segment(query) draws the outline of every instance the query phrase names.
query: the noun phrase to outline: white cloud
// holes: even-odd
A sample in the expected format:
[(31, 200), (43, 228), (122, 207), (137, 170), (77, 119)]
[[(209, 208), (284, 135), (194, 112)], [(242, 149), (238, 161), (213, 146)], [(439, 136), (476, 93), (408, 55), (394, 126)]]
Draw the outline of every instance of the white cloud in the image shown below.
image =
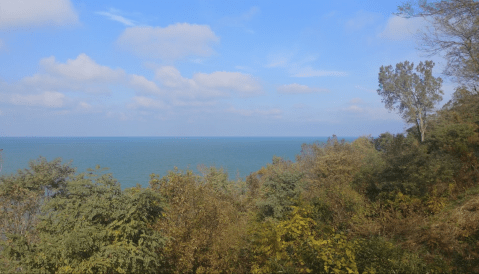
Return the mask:
[(10, 103), (17, 105), (40, 106), (51, 108), (58, 108), (63, 106), (64, 104), (65, 95), (59, 92), (50, 91), (46, 91), (40, 94), (31, 94), (27, 95), (19, 94), (13, 94), (9, 96)]
[(132, 74), (134, 75), (130, 75), (130, 80), (129, 82), (130, 86), (142, 93), (151, 94), (160, 94), (162, 93), (159, 87), (154, 82), (147, 80), (144, 76), (136, 75)]
[(176, 100), (172, 100), (171, 104), (174, 106), (187, 107), (208, 107), (212, 106), (217, 105), (218, 102), (216, 101), (186, 101)]
[(36, 26), (43, 25), (57, 25), (74, 24), (78, 22), (78, 17), (72, 6), (71, 2), (68, 0), (11, 0), (0, 0), (0, 28)]
[(156, 70), (155, 77), (158, 80), (163, 84), (163, 86), (174, 89), (188, 89), (195, 88), (195, 84), (193, 80), (182, 77), (180, 72), (174, 67), (170, 66), (164, 66)]
[(355, 15), (355, 16), (346, 22), (345, 26), (347, 31), (355, 31), (360, 30), (370, 25), (374, 24), (377, 20), (381, 18), (381, 15), (377, 13), (360, 10)]
[(360, 98), (354, 98), (350, 100), (350, 103), (353, 104), (361, 104), (365, 102)]
[(68, 59), (65, 64), (57, 62), (53, 56), (40, 60), (40, 72), (30, 76), (24, 77), (19, 83), (24, 90), (29, 89), (42, 90), (46, 91), (53, 90), (59, 91), (60, 90), (68, 91), (72, 90), (90, 93), (110, 93), (109, 85), (114, 84), (123, 83), (126, 75), (122, 69), (112, 69), (106, 66), (99, 65), (87, 55), (82, 53), (75, 59)]
[(133, 118), (131, 114), (129, 113), (120, 112), (116, 111), (110, 111), (106, 113), (106, 117), (121, 120), (119, 121), (124, 121), (133, 120)]
[(147, 97), (141, 96), (136, 96), (131, 100), (135, 101), (133, 103), (128, 105), (128, 107), (133, 108), (148, 108), (159, 109), (163, 109), (167, 108), (166, 104), (164, 102)]
[(292, 94), (301, 94), (319, 92), (329, 92), (329, 90), (328, 89), (314, 88), (309, 87), (309, 86), (297, 84), (297, 83), (287, 85), (283, 85), (277, 88), (277, 89), (279, 93)]
[[(49, 108), (71, 108), (71, 110), (80, 111), (91, 110), (92, 106), (86, 102), (98, 100), (104, 102), (104, 98), (96, 96), (91, 100), (87, 97), (93, 93), (110, 93), (110, 85), (119, 85), (128, 86), (130, 83), (124, 79), (129, 79), (124, 71), (120, 69), (113, 69), (98, 64), (85, 54), (81, 54), (75, 59), (69, 59), (64, 63), (57, 62), (53, 56), (40, 60), (40, 71), (31, 76), (24, 77), (18, 81), (13, 83), (0, 82), (0, 90), (3, 92), (0, 95), (0, 101), (14, 105), (29, 106), (39, 106)], [(136, 78), (132, 76), (134, 84), (138, 86), (142, 85), (143, 90), (150, 88), (147, 80), (140, 77)], [(67, 97), (65, 92), (70, 92), (77, 91), (85, 94), (73, 94)], [(147, 81), (143, 84), (141, 80)]]
[(91, 105), (87, 103), (82, 101), (83, 102), (79, 102), (78, 105), (78, 107), (83, 110), (91, 110), (93, 108), (92, 105)]
[(136, 25), (136, 23), (134, 20), (128, 19), (120, 15), (116, 14), (117, 12), (118, 11), (112, 9), (108, 12), (96, 12), (96, 14), (104, 16), (113, 21), (119, 22), (127, 26), (131, 27)]
[(419, 30), (427, 26), (427, 22), (421, 18), (405, 18), (397, 16), (392, 16), (394, 17), (390, 17), (385, 28), (378, 36), (378, 37), (390, 40), (398, 41), (399, 40), (404, 40), (412, 38)]
[(201, 87), (206, 89), (225, 90), (233, 90), (238, 92), (243, 95), (252, 95), (256, 94), (261, 91), (261, 87), (259, 83), (249, 75), (237, 72), (230, 72), (218, 71), (210, 74), (200, 73), (194, 74), (193, 79), (197, 85)]
[(65, 64), (56, 62), (55, 57), (53, 56), (40, 60), (40, 64), (45, 70), (53, 75), (61, 76), (72, 80), (87, 81), (112, 81), (120, 79), (124, 74), (123, 70), (119, 69), (114, 70), (106, 66), (102, 66), (98, 64), (85, 54), (83, 53), (73, 60), (69, 58)]
[(302, 68), (292, 70), (294, 71), (292, 76), (295, 77), (313, 77), (334, 76), (346, 76), (349, 74), (348, 73), (340, 71), (336, 71), (322, 70), (313, 69), (313, 68), (309, 66)]
[(199, 56), (210, 56), (214, 52), (211, 46), (219, 41), (219, 39), (209, 26), (184, 23), (176, 23), (178, 24), (168, 26), (164, 28), (158, 27), (135, 27), (127, 28), (118, 38), (117, 43), (124, 48), (131, 51), (140, 56), (148, 58), (156, 58), (168, 60), (173, 60), (192, 55)]
[(233, 107), (232, 107), (227, 110), (227, 112), (241, 115), (242, 116), (249, 116), (247, 117), (254, 116), (259, 116), (275, 118), (281, 118), (282, 112), (280, 109), (276, 108), (271, 109), (267, 110), (261, 109), (251, 109), (253, 110), (247, 109), (237, 109)]
[(246, 96), (259, 94), (262, 91), (261, 84), (250, 75), (237, 72), (214, 72), (210, 74), (200, 73), (195, 73), (191, 79), (182, 77), (180, 73), (176, 68), (169, 66), (159, 68), (156, 72), (156, 79), (162, 83), (164, 87), (175, 93), (177, 95), (190, 98), (207, 97), (226, 97), (234, 93), (236, 93), (242, 96)]
[(346, 110), (346, 111), (356, 113), (360, 113), (364, 112), (364, 109), (356, 105), (353, 105), (349, 106)]

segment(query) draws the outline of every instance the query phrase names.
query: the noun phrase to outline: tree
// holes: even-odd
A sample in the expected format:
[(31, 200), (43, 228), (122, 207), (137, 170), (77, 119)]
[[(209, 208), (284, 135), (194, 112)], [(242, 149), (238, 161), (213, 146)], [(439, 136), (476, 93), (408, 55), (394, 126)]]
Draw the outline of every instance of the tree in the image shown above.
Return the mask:
[(292, 211), (285, 212), (282, 220), (269, 218), (262, 222), (252, 223), (249, 231), (251, 243), (252, 263), (251, 272), (260, 274), (267, 273), (358, 273), (355, 256), (358, 241), (349, 239), (346, 234), (332, 232), (324, 233), (318, 230), (318, 225), (311, 216), (314, 210), (311, 206), (302, 202), (300, 197), (296, 206), (291, 206)]
[(17, 174), (7, 175), (0, 176), (0, 253), (0, 273), (7, 273), (14, 272), (17, 267), (17, 260), (9, 256), (5, 256), (5, 253), (14, 239), (18, 239), (24, 243), (23, 247), (28, 246), (38, 241), (38, 235), (36, 229), (41, 213), (41, 206), (47, 201), (64, 190), (66, 185), (66, 181), (74, 174), (75, 170), (68, 164), (63, 164), (59, 158), (48, 163), (44, 157), (37, 160), (29, 162), (29, 169), (22, 170), (18, 170)]
[(273, 156), (273, 164), (268, 164), (266, 168), (261, 169), (258, 173), (262, 175), (260, 182), (261, 186), (261, 197), (256, 203), (260, 212), (260, 220), (269, 217), (280, 219), (284, 217), (286, 213), (292, 210), (292, 208), (295, 204), (294, 200), (297, 199), (302, 191), (303, 181), (304, 174), (298, 170), (296, 166), (291, 161), (287, 161), (279, 157)]
[(428, 114), (434, 109), (435, 104), (442, 100), (443, 91), (441, 89), (442, 79), (433, 77), (432, 70), (434, 62), (430, 61), (420, 62), (416, 68), (417, 74), (413, 72), (414, 63), (405, 62), (396, 64), (394, 71), (391, 65), (386, 67), (381, 66), (379, 74), (379, 85), (378, 94), (383, 97), (382, 101), (388, 110), (397, 110), (406, 121), (407, 123), (411, 123), (416, 125), (418, 132), (421, 137), (421, 142), (424, 141), (428, 118)]
[(29, 162), (30, 169), (20, 170), (16, 174), (0, 177), (0, 242), (4, 238), (6, 234), (14, 234), (23, 235), (32, 234), (34, 227), (37, 222), (41, 207), (44, 202), (63, 190), (65, 187), (67, 179), (74, 174), (75, 170), (68, 164), (62, 164), (60, 158), (47, 162), (45, 158), (39, 158), (38, 160)]
[(441, 52), (447, 61), (447, 65), (444, 71), (445, 75), (450, 76), (454, 80), (462, 85), (465, 85), (479, 94), (479, 2), (471, 0), (444, 0), (436, 2), (432, 2), (421, 0), (416, 3), (409, 2), (399, 6), (397, 15), (408, 18), (415, 17), (423, 18), (429, 23), (429, 27), (424, 30), (420, 35), (421, 45), (420, 49), (433, 55)]
[[(109, 173), (100, 176), (92, 172), (92, 174), (80, 174), (67, 181), (65, 189), (48, 200), (41, 210), (40, 221), (35, 228), (38, 240), (32, 243), (26, 241), (23, 235), (8, 235), (8, 244), (3, 253), (6, 259), (15, 263), (12, 268), (28, 273), (159, 273), (162, 266), (161, 250), (166, 239), (151, 226), (162, 216), (163, 208), (163, 197), (150, 189), (133, 188), (122, 191), (118, 182)], [(15, 272), (10, 267), (9, 272)]]
[(190, 170), (183, 172), (176, 169), (162, 178), (152, 173), (150, 183), (151, 189), (160, 194), (168, 202), (162, 217), (155, 225), (155, 229), (161, 232), (168, 240), (165, 245), (164, 252), (166, 273), (249, 273), (246, 261), (241, 259), (240, 255), (244, 247), (243, 239), (246, 234), (246, 222), (248, 216), (241, 211), (241, 199), (232, 186), (233, 182), (227, 181), (228, 175), (220, 169), (201, 167), (202, 177), (196, 175)]

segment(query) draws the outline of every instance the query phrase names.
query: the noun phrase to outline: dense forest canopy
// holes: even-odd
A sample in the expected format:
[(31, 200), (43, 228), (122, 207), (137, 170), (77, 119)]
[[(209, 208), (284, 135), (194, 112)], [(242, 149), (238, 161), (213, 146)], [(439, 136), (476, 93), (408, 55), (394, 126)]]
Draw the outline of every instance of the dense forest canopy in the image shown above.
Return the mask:
[[(475, 1), (453, 0), (448, 1), (409, 3), (398, 8), (402, 16), (419, 16), (431, 21), (433, 29), (423, 34), (429, 50), (443, 52), (449, 63), (444, 76), (453, 78), (457, 85), (453, 98), (438, 111), (433, 104), (438, 101), (440, 81), (431, 76), (432, 62), (419, 63), (419, 75), (411, 74), (413, 64), (405, 61), (395, 73), (391, 67), (382, 67), (379, 74), (380, 94), (386, 99), (386, 107), (392, 108), (397, 102), (406, 120), (424, 119), (402, 134), (383, 133), (376, 138), (366, 136), (349, 143), (332, 136), (326, 143), (304, 144), (294, 163), (275, 156), (271, 163), (243, 179), (231, 181), (222, 169), (203, 167), (201, 175), (176, 169), (163, 176), (152, 174), (148, 188), (139, 186), (123, 190), (114, 178), (99, 167), (81, 174), (59, 159), (49, 162), (42, 158), (32, 161), (29, 167), (12, 175), (0, 177), (0, 272), (7, 273), (479, 273), (479, 108), (477, 46), (479, 3)], [(401, 91), (405, 84), (416, 86), (419, 95), (410, 92), (418, 104), (409, 104)], [(408, 81), (399, 77), (402, 68), (408, 70)]]

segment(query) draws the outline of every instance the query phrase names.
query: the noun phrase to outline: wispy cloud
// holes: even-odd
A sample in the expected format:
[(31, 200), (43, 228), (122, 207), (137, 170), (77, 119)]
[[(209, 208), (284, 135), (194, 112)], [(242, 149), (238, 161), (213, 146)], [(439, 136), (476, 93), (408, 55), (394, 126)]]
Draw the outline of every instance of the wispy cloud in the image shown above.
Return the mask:
[(366, 111), (363, 108), (356, 105), (352, 105), (348, 107), (347, 106), (346, 111), (354, 113), (362, 113)]
[(162, 28), (158, 27), (140, 26), (127, 28), (120, 36), (117, 41), (120, 46), (140, 56), (148, 58), (170, 60), (174, 60), (190, 56), (209, 56), (214, 53), (212, 45), (218, 43), (219, 39), (208, 25), (200, 25), (184, 23), (179, 23)]
[(329, 19), (334, 17), (339, 13), (335, 10), (329, 12), (328, 13), (323, 15), (322, 17), (325, 19)]
[(290, 67), (293, 62), (294, 64), (293, 60), (298, 54), (298, 50), (294, 49), (290, 49), (286, 50), (282, 50), (268, 54), (267, 58), (266, 59), (267, 61), (265, 67), (270, 68), (285, 68)]
[(291, 51), (289, 52), (282, 52), (268, 55), (268, 61), (265, 67), (270, 68), (284, 68), (289, 72), (292, 77), (312, 77), (335, 76), (347, 76), (349, 73), (343, 71), (329, 70), (322, 70), (313, 68), (310, 64), (318, 60), (317, 56), (313, 55), (308, 55), (297, 58), (297, 51)]
[(387, 24), (382, 32), (378, 34), (378, 37), (381, 38), (394, 41), (405, 40), (413, 38), (415, 34), (417, 34), (420, 29), (427, 27), (428, 23), (424, 19), (420, 18), (405, 18), (397, 16), (389, 17)]
[(278, 93), (289, 94), (303, 94), (312, 93), (325, 92), (329, 92), (329, 90), (325, 89), (310, 87), (306, 85), (302, 85), (295, 83), (287, 85), (283, 85), (277, 88)]
[(374, 107), (369, 104), (360, 98), (353, 98), (348, 102), (348, 106), (344, 107), (339, 110), (340, 111), (347, 114), (352, 115), (357, 119), (363, 120), (367, 120), (371, 121), (373, 120), (380, 121), (378, 120), (387, 121), (402, 121), (400, 116), (393, 112), (389, 112), (386, 108), (382, 107)]
[(163, 102), (159, 100), (153, 99), (148, 97), (140, 96), (136, 96), (132, 98), (133, 102), (126, 107), (133, 108), (146, 108), (159, 109), (163, 109), (167, 108), (167, 105)]
[(356, 85), (355, 88), (363, 91), (374, 93), (376, 92), (376, 90), (368, 88), (362, 87), (364, 86)]
[(234, 67), (235, 69), (242, 70), (248, 70), (251, 68), (244, 66), (238, 66), (238, 65)]
[(284, 67), (286, 67), (287, 66), (290, 59), (288, 56), (279, 56), (279, 57), (272, 59), (266, 65), (267, 68)]
[(222, 24), (232, 26), (243, 26), (245, 22), (252, 20), (255, 17), (261, 12), (259, 7), (255, 6), (254, 6), (247, 10), (247, 11), (235, 16), (229, 16), (225, 17), (220, 20)]
[(350, 100), (350, 103), (353, 104), (362, 104), (365, 102), (360, 98), (354, 98)]
[(41, 106), (49, 108), (61, 108), (64, 104), (65, 95), (59, 92), (51, 91), (46, 91), (39, 94), (5, 94), (1, 97), (5, 97), (2, 99), (10, 103), (15, 105), (36, 106)]
[(282, 113), (281, 109), (275, 108), (264, 110), (266, 109), (238, 109), (234, 107), (232, 107), (228, 109), (227, 108), (226, 112), (237, 114), (242, 116), (251, 117), (255, 117), (260, 116), (264, 117), (275, 118), (277, 119), (282, 117)]
[(131, 19), (128, 19), (123, 16), (119, 15), (117, 10), (112, 9), (111, 8), (109, 12), (95, 12), (96, 14), (104, 16), (113, 21), (119, 22), (125, 25), (130, 27), (138, 25), (137, 24), (137, 22)]
[(347, 76), (348, 74), (347, 72), (341, 71), (321, 70), (315, 69), (309, 66), (306, 67), (292, 70), (293, 71), (292, 76), (295, 77), (315, 77), (334, 76), (339, 77), (343, 76)]
[(360, 10), (350, 19), (346, 22), (345, 26), (346, 30), (351, 31), (357, 31), (374, 24), (374, 23), (382, 17), (379, 13), (370, 12), (362, 10)]

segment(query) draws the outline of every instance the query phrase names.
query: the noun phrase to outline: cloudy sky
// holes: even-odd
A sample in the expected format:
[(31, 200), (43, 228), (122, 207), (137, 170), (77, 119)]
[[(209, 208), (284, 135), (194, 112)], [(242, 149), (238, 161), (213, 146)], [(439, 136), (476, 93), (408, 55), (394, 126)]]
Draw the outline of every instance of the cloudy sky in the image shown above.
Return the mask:
[[(416, 63), (428, 59), (416, 50), (414, 33), (425, 24), (417, 19), (402, 19), (392, 15), (401, 1), (362, 1), (358, 0), (318, 1), (217, 1), (211, 0), (173, 1), (0, 0), (0, 136), (330, 136), (334, 134), (341, 136), (377, 135), (382, 132), (403, 132), (405, 125), (398, 115), (387, 111), (377, 93), (379, 67), (408, 60)], [(442, 61), (435, 57), (435, 75), (440, 76)], [(445, 99), (449, 98), (452, 86), (444, 84)]]

